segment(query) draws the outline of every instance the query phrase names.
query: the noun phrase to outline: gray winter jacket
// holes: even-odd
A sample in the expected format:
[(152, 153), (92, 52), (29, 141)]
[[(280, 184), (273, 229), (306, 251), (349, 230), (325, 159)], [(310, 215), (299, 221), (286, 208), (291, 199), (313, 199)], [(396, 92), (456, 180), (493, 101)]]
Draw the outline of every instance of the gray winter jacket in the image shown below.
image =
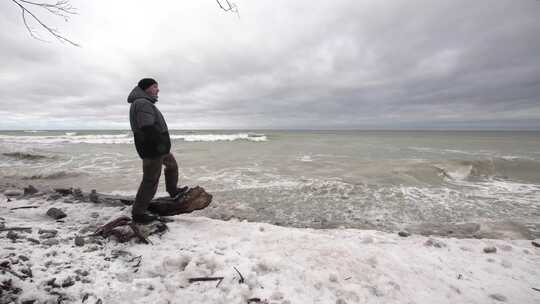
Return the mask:
[(155, 106), (156, 98), (152, 97), (136, 85), (127, 98), (128, 103), (131, 103), (130, 112), (130, 124), (134, 135), (136, 150), (141, 158), (155, 158), (169, 153), (171, 145), (167, 125), (159, 109)]

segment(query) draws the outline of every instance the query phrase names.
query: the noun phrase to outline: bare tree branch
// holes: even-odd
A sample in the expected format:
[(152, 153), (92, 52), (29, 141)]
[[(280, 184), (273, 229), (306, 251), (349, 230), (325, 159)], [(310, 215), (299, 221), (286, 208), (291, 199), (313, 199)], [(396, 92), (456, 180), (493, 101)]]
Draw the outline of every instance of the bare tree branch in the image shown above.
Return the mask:
[(61, 17), (66, 21), (68, 21), (71, 15), (77, 14), (76, 9), (70, 4), (69, 0), (58, 0), (55, 4), (34, 2), (25, 0), (10, 0), (14, 3), (21, 9), (21, 13), (24, 25), (32, 38), (45, 42), (49, 42), (42, 39), (36, 34), (35, 30), (30, 27), (28, 20), (26, 16), (28, 15), (46, 31), (55, 38), (62, 43), (68, 43), (79, 48), (80, 45), (61, 34), (58, 30), (47, 25), (38, 17), (37, 17), (32, 8), (37, 9), (41, 8), (51, 14)]
[(223, 5), (222, 2), (223, 0), (216, 0), (220, 8), (226, 12), (230, 12), (235, 13), (238, 15), (239, 18), (239, 13), (238, 8), (236, 4), (231, 2), (228, 0), (224, 0), (224, 2), (227, 5)]

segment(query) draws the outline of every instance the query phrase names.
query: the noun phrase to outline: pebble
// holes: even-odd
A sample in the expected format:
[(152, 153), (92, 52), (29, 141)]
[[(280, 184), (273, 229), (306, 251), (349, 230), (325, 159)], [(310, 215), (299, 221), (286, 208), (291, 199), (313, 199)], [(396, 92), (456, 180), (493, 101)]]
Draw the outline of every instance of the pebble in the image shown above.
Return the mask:
[(28, 241), (34, 244), (40, 244), (40, 241), (36, 239), (32, 238), (27, 238)]
[(35, 194), (39, 192), (34, 186), (30, 185), (27, 186), (29, 187), (25, 187), (24, 190), (24, 195), (31, 195)]
[(50, 195), (49, 196), (47, 199), (48, 201), (57, 200), (61, 198), (62, 196), (62, 195), (58, 193), (54, 193)]
[(61, 285), (64, 288), (69, 287), (75, 284), (75, 283), (74, 279), (70, 276), (69, 276), (65, 279), (64, 279)]
[(38, 234), (52, 234), (56, 235), (58, 232), (58, 230), (54, 229), (39, 229), (38, 232)]
[(497, 301), (504, 302), (508, 301), (507, 300), (506, 296), (499, 294), (490, 294), (489, 297)]
[(493, 246), (488, 246), (490, 247), (486, 247), (483, 249), (484, 253), (495, 253), (497, 252), (497, 248)]
[(56, 237), (56, 233), (52, 234), (54, 233), (43, 233), (39, 235), (39, 238), (42, 239), (50, 239)]
[(7, 197), (21, 196), (23, 195), (23, 191), (16, 189), (9, 189), (4, 191), (4, 195)]
[(92, 212), (90, 215), (90, 217), (95, 219), (99, 217), (99, 213), (97, 212)]
[(28, 257), (23, 255), (19, 255), (18, 258), (23, 261), (27, 261), (30, 259)]
[(19, 235), (15, 232), (10, 230), (6, 235), (7, 238), (13, 240), (11, 241), (15, 241), (18, 237), (19, 239)]
[(446, 247), (446, 244), (440, 241), (430, 238), (424, 244), (424, 246), (428, 246), (432, 247), (441, 248)]
[(59, 244), (59, 240), (55, 238), (49, 238), (51, 239), (47, 239), (41, 242), (41, 244), (48, 246), (51, 246)]
[(401, 231), (397, 233), (399, 234), (398, 235), (401, 237), (406, 237), (410, 236), (410, 233), (405, 231)]
[(540, 241), (535, 241), (537, 240), (531, 242), (531, 244), (535, 247), (540, 247)]
[(80, 236), (76, 236), (74, 240), (76, 246), (80, 246), (78, 247), (84, 246), (85, 242), (84, 238)]
[(60, 219), (61, 219), (67, 216), (62, 210), (53, 207), (48, 210), (46, 214), (51, 217), (57, 220)]
[(90, 195), (89, 193), (89, 198), (91, 202), (98, 203), (99, 203), (99, 197), (95, 189), (92, 189)]
[(75, 188), (73, 191), (73, 197), (77, 199), (82, 200), (84, 197), (82, 192), (80, 188)]

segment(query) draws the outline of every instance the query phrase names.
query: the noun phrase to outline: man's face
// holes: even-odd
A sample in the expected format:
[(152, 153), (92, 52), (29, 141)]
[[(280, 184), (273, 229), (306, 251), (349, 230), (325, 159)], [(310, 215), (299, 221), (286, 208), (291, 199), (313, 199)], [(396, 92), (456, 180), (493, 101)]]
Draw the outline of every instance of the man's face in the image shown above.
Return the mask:
[(146, 89), (145, 92), (149, 94), (150, 96), (157, 97), (159, 92), (159, 88), (157, 82)]

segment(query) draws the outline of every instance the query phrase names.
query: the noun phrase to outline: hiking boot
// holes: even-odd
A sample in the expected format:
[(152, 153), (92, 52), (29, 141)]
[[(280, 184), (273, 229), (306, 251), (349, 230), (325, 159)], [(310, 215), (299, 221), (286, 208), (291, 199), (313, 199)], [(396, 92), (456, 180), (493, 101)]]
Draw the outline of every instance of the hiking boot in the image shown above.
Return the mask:
[(148, 224), (156, 220), (158, 220), (158, 216), (148, 212), (145, 212), (141, 214), (133, 214), (132, 216), (133, 222), (140, 224)]
[(187, 186), (183, 186), (185, 187), (177, 188), (177, 189), (176, 193), (173, 195), (169, 195), (175, 200), (176, 200), (180, 199), (183, 195), (187, 193), (187, 190), (190, 188)]

